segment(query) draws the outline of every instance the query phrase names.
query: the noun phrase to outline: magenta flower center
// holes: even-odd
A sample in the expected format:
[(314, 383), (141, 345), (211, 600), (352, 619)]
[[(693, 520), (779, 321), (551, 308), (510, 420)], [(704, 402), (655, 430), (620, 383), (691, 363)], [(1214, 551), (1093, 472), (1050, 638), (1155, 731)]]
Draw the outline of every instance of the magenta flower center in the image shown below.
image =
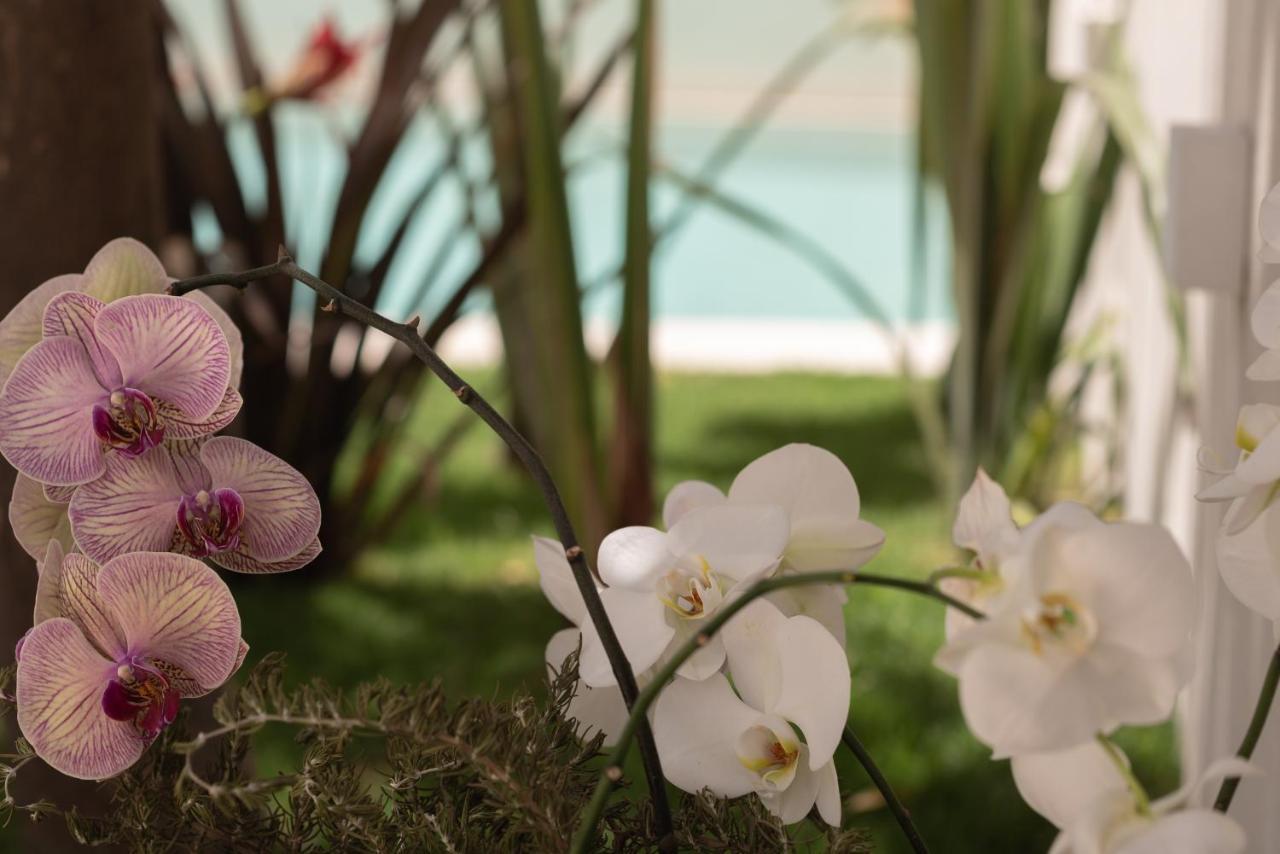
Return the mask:
[(102, 707), (105, 714), (114, 720), (134, 723), (143, 738), (153, 739), (177, 718), (180, 695), (160, 671), (137, 659), (131, 659), (118, 666), (115, 678), (109, 681), (102, 696)]
[(110, 447), (129, 457), (135, 457), (160, 444), (163, 440), (165, 432), (164, 422), (154, 403), (148, 395), (136, 389), (125, 387), (113, 391), (105, 404), (100, 403), (95, 405), (92, 412), (93, 429), (99, 438)]
[(193, 495), (184, 496), (181, 500), (178, 511), (178, 528), (189, 545), (194, 556), (201, 557), (220, 552), (235, 550), (240, 544), (240, 530), (244, 516), (244, 501), (234, 489), (220, 488), (210, 491), (202, 490)]

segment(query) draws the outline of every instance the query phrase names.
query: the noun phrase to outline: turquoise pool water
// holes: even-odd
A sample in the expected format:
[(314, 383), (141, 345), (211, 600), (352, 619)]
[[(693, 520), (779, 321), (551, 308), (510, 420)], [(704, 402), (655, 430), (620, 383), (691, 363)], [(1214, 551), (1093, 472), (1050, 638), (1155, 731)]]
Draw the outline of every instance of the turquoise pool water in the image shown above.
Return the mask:
[[(911, 292), (913, 139), (905, 134), (764, 129), (717, 182), (718, 187), (807, 237), (847, 278), (856, 280), (893, 322), (947, 320), (945, 214), (939, 199), (931, 197), (924, 286), (914, 299)], [(713, 206), (702, 202), (683, 227), (664, 243), (654, 261), (656, 317), (858, 319), (868, 316), (841, 286), (788, 248)], [(315, 264), (321, 253), (344, 170), (344, 155), (331, 125), (307, 107), (288, 107), (278, 112), (278, 131), (289, 238), (302, 264)], [(566, 142), (570, 197), (580, 278), (586, 283), (608, 278), (622, 255), (624, 173), (617, 131), (585, 124)], [(391, 272), (382, 307), (391, 312), (423, 311), (429, 316), (476, 261), (479, 250), (473, 238), (453, 239), (465, 198), (458, 182), (447, 181), (414, 217), (411, 231)], [(363, 259), (375, 258), (442, 153), (442, 145), (425, 119), (404, 138), (375, 196), (357, 254)], [(663, 128), (658, 143), (659, 158), (691, 174), (724, 131), (688, 126)], [(263, 180), (250, 128), (240, 124), (231, 130), (232, 149), (249, 204), (261, 206)], [(584, 305), (591, 316), (616, 314), (618, 288), (606, 284), (591, 290)], [(661, 223), (679, 202), (680, 192), (665, 182), (655, 187), (654, 211)], [(483, 177), (490, 169), (486, 149), (477, 141), (462, 152), (470, 174)], [(208, 248), (217, 244), (217, 227), (206, 213), (197, 218), (197, 239)], [(478, 208), (483, 220), (496, 218), (496, 201), (481, 194)], [(483, 310), (482, 295), (470, 308)]]

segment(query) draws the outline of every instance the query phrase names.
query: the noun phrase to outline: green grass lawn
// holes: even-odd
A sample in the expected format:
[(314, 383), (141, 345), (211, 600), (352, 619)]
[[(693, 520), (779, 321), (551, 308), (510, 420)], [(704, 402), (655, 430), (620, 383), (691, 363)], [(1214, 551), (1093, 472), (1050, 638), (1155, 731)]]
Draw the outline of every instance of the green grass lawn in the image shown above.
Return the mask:
[[(287, 651), (293, 679), (315, 675), (346, 684), (380, 675), (403, 681), (441, 679), (453, 695), (500, 695), (519, 689), (542, 691), (544, 643), (563, 621), (540, 595), (528, 535), (552, 533), (539, 500), (521, 472), (509, 465), (499, 440), (482, 429), (473, 429), (448, 461), (436, 501), (405, 521), (389, 542), (363, 557), (345, 576), (309, 585), (304, 577), (235, 579), (252, 662), (269, 649)], [(956, 557), (949, 541), (950, 514), (936, 499), (902, 386), (895, 380), (788, 374), (771, 376), (664, 375), (659, 385), (658, 479), (663, 491), (681, 479), (702, 478), (725, 486), (747, 461), (786, 442), (810, 442), (832, 450), (849, 465), (863, 494), (863, 516), (887, 530), (887, 545), (871, 566), (879, 573), (918, 578)], [(1046, 851), (1053, 829), (1021, 804), (1004, 762), (994, 762), (968, 734), (959, 715), (954, 682), (930, 665), (943, 631), (939, 603), (896, 591), (853, 588), (847, 610), (854, 690), (850, 721), (913, 813), (935, 852)], [(839, 779), (850, 800), (845, 821), (869, 828), (880, 851), (907, 850), (860, 769), (841, 750)], [(1139, 770), (1160, 794), (1175, 784), (1171, 732), (1164, 728), (1122, 737)], [(423, 400), (419, 434), (439, 432), (459, 411), (451, 396), (432, 393)], [(263, 771), (281, 767), (292, 755), (287, 732), (264, 733), (259, 762)]]

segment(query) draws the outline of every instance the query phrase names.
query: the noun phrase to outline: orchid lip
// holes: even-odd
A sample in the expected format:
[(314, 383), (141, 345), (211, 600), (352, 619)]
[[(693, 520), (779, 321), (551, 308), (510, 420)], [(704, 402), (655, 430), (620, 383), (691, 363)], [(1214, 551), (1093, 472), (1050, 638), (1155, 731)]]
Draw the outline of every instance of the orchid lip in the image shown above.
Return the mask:
[(133, 723), (145, 740), (153, 739), (176, 719), (180, 696), (161, 672), (144, 660), (134, 657), (118, 664), (115, 677), (109, 680), (103, 692), (101, 701), (103, 712), (113, 720)]
[(182, 496), (177, 513), (177, 522), (179, 530), (195, 556), (202, 557), (217, 553), (236, 550), (240, 545), (240, 530), (244, 519), (245, 509), (244, 501), (234, 489), (221, 488), (210, 491), (201, 490), (193, 495)]
[(129, 457), (138, 456), (162, 443), (165, 435), (165, 423), (153, 401), (146, 393), (134, 388), (122, 387), (111, 392), (105, 403), (95, 404), (92, 411), (92, 424), (95, 434), (108, 446)]

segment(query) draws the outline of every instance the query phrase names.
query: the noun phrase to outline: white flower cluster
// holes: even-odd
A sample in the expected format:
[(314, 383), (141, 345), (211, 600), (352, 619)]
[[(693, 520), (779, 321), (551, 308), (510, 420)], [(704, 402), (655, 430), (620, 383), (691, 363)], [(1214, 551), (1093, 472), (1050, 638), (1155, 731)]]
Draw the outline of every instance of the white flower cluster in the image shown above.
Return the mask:
[[(833, 756), (842, 736), (850, 700), (850, 671), (844, 648), (844, 590), (824, 584), (786, 588), (750, 602), (684, 664), (656, 701), (651, 720), (663, 768), (670, 782), (689, 793), (707, 789), (726, 799), (756, 793), (767, 808), (788, 824), (802, 820), (815, 805), (823, 820), (840, 825), (840, 799)], [(857, 568), (880, 549), (884, 532), (859, 518), (860, 499), (853, 477), (834, 454), (809, 445), (789, 445), (754, 461), (737, 476), (727, 494), (704, 482), (679, 483), (665, 499), (664, 530), (631, 526), (611, 533), (599, 552), (600, 596), (628, 659), (642, 684), (723, 605), (756, 581), (774, 574)], [(580, 643), (580, 685), (568, 712), (588, 731), (603, 731), (608, 744), (627, 716), (611, 669), (559, 543), (535, 537), (535, 555), (545, 593), (554, 606), (578, 628), (559, 631), (547, 646), (547, 663), (557, 671)]]
[(1170, 535), (1158, 526), (1126, 522), (1104, 523), (1082, 506), (1064, 501), (1019, 529), (1013, 522), (1008, 497), (981, 471), (960, 504), (953, 532), (956, 544), (974, 553), (972, 566), (944, 571), (943, 589), (987, 614), (981, 621), (952, 613), (947, 617), (947, 641), (934, 663), (958, 678), (962, 711), (970, 730), (1000, 758), (1010, 758), (1015, 782), (1027, 803), (1061, 830), (1053, 854), (1230, 854), (1244, 851), (1244, 833), (1235, 821), (1220, 812), (1188, 806), (1191, 796), (1202, 784), (1248, 770), (1238, 759), (1217, 764), (1198, 784), (1151, 803), (1128, 769), (1128, 761), (1108, 737), (1118, 726), (1155, 724), (1170, 717), (1178, 693), (1190, 677), (1197, 604), (1191, 568)]
[[(1243, 829), (1224, 810), (1200, 807), (1204, 786), (1256, 772), (1243, 758), (1221, 759), (1190, 785), (1159, 799), (1150, 799), (1111, 736), (1119, 727), (1166, 722), (1191, 675), (1199, 605), (1192, 569), (1169, 533), (1158, 525), (1103, 521), (1079, 504), (1059, 502), (1021, 528), (1015, 524), (1008, 495), (981, 470), (959, 505), (952, 538), (973, 560), (935, 573), (936, 589), (899, 579), (853, 575), (883, 544), (882, 531), (859, 517), (860, 499), (853, 477), (834, 454), (808, 445), (788, 445), (749, 464), (725, 492), (706, 482), (685, 482), (674, 487), (663, 506), (664, 530), (634, 526), (610, 533), (599, 548), (597, 593), (641, 686), (674, 672), (649, 714), (664, 773), (680, 789), (731, 798), (754, 794), (785, 823), (799, 822), (814, 809), (830, 824), (839, 826), (841, 804), (833, 756), (842, 738), (850, 699), (850, 671), (845, 652), (845, 592), (825, 582), (783, 587), (744, 602), (743, 593), (762, 578), (836, 571), (941, 597), (951, 604), (935, 665), (958, 679), (961, 710), (970, 731), (1000, 759), (1010, 759), (1015, 782), (1025, 801), (1060, 830), (1050, 854), (1241, 854), (1247, 845)], [(1224, 582), (1246, 606), (1280, 624), (1280, 406), (1250, 403), (1241, 410), (1236, 434), (1239, 456), (1234, 466), (1219, 464), (1205, 451), (1200, 464), (1215, 477), (1198, 498), (1229, 503), (1216, 542)], [(558, 632), (547, 646), (547, 665), (558, 672), (577, 650), (580, 683), (569, 710), (584, 734), (601, 731), (610, 745), (628, 718), (614, 675), (560, 543), (535, 537), (535, 555), (546, 597), (576, 627)], [(1247, 369), (1250, 380), (1280, 380), (1280, 280), (1261, 297), (1251, 316), (1253, 332), (1266, 351)], [(1280, 186), (1262, 204), (1263, 261), (1280, 261)], [(740, 609), (714, 634), (704, 627), (727, 602)]]

